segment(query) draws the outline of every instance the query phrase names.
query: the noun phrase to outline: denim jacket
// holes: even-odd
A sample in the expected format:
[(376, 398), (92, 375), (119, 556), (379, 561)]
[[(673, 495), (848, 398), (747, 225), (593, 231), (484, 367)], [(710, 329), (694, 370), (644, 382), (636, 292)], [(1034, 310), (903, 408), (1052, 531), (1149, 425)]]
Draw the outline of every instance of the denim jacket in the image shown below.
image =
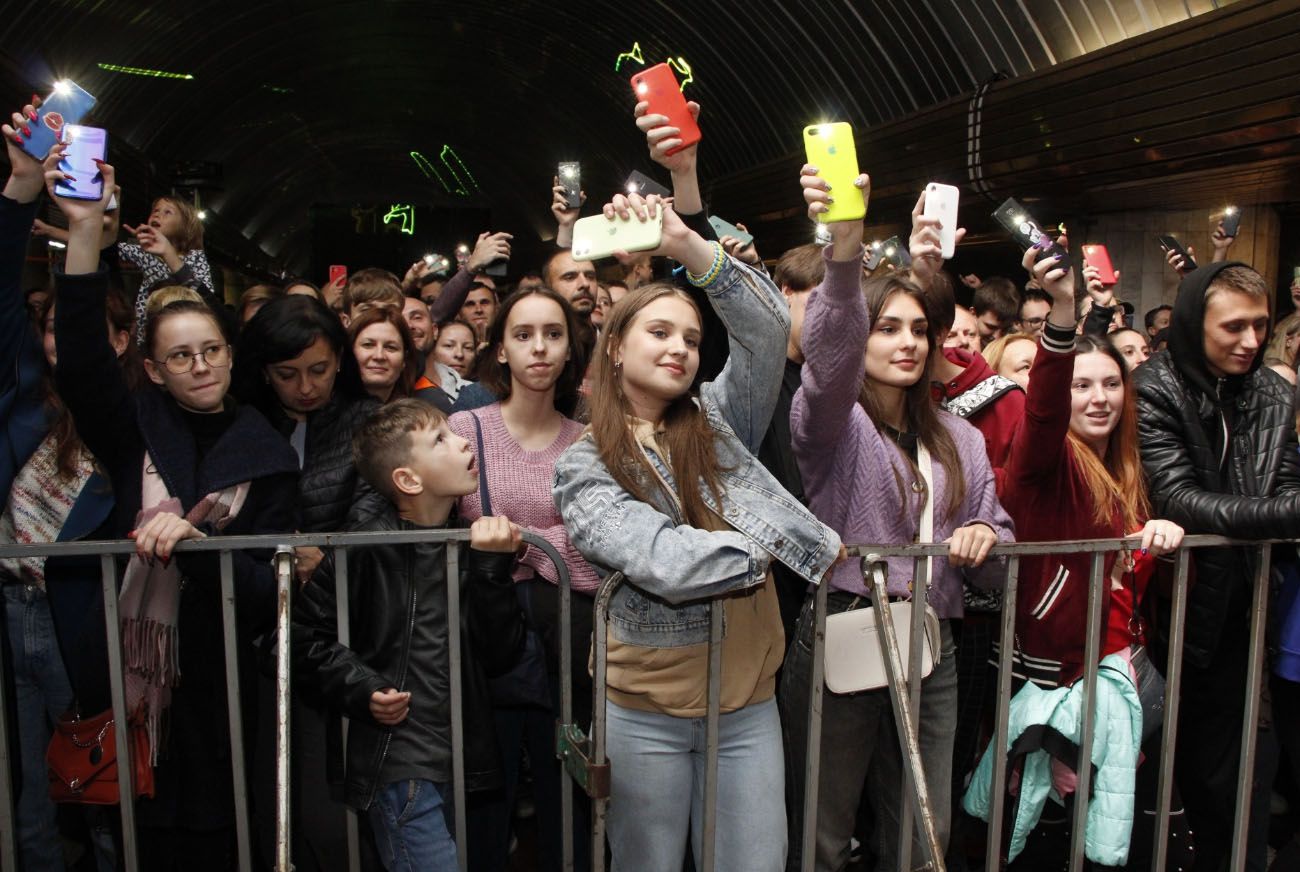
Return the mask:
[[(564, 452), (555, 465), (554, 496), (573, 544), (601, 574), (621, 570), (629, 581), (614, 592), (608, 612), (616, 637), (625, 643), (655, 647), (681, 647), (708, 641), (708, 599), (762, 584), (773, 557), (811, 583), (818, 583), (839, 554), (840, 538), (783, 488), (754, 456), (771, 419), (784, 367), (789, 321), (788, 308), (768, 277), (729, 258), (718, 278), (704, 290), (728, 331), (729, 357), (717, 380), (701, 385), (699, 402), (715, 434), (715, 448), (721, 468), (722, 505), (702, 486), (703, 501), (728, 522), (732, 530), (706, 531), (684, 524), (677, 501), (650, 487), (653, 503), (640, 502), (617, 483), (602, 462), (590, 431)], [(677, 489), (667, 462), (648, 449), (647, 458), (669, 487)]]

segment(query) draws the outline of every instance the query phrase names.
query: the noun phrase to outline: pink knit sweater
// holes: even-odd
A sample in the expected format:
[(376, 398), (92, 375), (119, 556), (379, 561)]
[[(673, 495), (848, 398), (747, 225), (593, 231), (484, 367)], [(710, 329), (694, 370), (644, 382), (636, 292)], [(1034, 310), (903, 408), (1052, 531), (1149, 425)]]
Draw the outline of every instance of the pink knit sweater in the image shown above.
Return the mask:
[[(543, 451), (525, 451), (510, 433), (503, 420), (499, 402), (470, 412), (455, 413), (448, 422), (455, 433), (468, 440), (476, 456), (480, 470), (485, 470), (489, 496), (494, 512), (545, 538), (559, 553), (567, 565), (573, 590), (592, 595), (601, 582), (594, 570), (571, 544), (552, 497), (555, 462), (563, 451), (578, 439), (583, 430), (582, 424), (566, 418), (557, 439)], [(535, 574), (558, 584), (557, 574), (549, 558), (536, 547), (529, 546), (513, 572), (516, 582)], [(483, 513), (478, 490), (458, 500), (460, 516), (468, 520), (478, 519)], [(475, 430), (472, 415), (477, 415), (482, 427), (485, 457), (478, 456)]]

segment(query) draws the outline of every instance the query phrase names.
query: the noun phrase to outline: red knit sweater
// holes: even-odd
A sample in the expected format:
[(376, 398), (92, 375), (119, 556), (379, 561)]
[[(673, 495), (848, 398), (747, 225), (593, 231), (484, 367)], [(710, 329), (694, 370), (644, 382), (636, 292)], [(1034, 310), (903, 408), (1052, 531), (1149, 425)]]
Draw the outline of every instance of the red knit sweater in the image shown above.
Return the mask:
[[(455, 433), (468, 440), (483, 474), (487, 476), (488, 493), (494, 514), (507, 516), (511, 521), (542, 536), (558, 550), (569, 571), (573, 590), (592, 594), (599, 586), (600, 580), (593, 569), (571, 544), (553, 500), (552, 487), (556, 460), (582, 433), (584, 425), (566, 418), (556, 440), (543, 451), (525, 451), (510, 433), (502, 418), (500, 403), (495, 403), (472, 411), (455, 413), (448, 422)], [(513, 578), (518, 581), (536, 574), (558, 584), (557, 575), (549, 558), (536, 547), (529, 546), (516, 565)], [(471, 521), (483, 516), (478, 490), (458, 500), (461, 517)], [(477, 415), (481, 423), (485, 456), (478, 456), (474, 423), (471, 415)]]

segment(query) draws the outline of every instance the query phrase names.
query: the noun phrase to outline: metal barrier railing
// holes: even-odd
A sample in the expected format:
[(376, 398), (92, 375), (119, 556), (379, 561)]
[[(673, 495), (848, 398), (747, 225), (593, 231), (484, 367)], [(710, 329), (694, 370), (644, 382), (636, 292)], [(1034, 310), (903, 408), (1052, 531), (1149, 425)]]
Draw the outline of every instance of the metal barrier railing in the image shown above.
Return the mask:
[[(276, 869), (290, 870), (288, 744), (290, 679), (288, 629), (293, 546), (335, 548), (335, 582), (340, 605), (348, 603), (348, 548), (371, 545), (467, 541), (467, 529), (366, 533), (220, 537), (182, 543), (178, 551), (221, 551), (221, 585), (240, 870), (252, 869), (234, 616), (235, 602), (231, 553), (236, 550), (274, 548), (278, 582), (277, 769)], [(1216, 536), (1189, 536), (1176, 554), (1152, 870), (1165, 869), (1181, 678), (1190, 550), (1230, 546), (1254, 549), (1257, 553), (1231, 867), (1244, 868), (1264, 655), (1264, 629), (1268, 603), (1271, 546), (1285, 540), (1243, 542)], [(595, 601), (593, 716), (589, 734), (572, 721), (571, 593), (567, 569), (553, 546), (534, 534), (524, 537), (556, 564), (560, 585), (561, 710), (557, 730), (557, 752), (570, 778), (562, 791), (563, 869), (573, 870), (573, 788), (582, 789), (593, 799), (591, 869), (602, 872), (610, 771), (605, 742), (606, 617), (609, 599), (623, 578), (618, 573), (607, 578)], [(1080, 760), (1091, 760), (1102, 619), (1103, 567), (1106, 553), (1135, 547), (1136, 538), (997, 545), (989, 558), (1007, 557), (1001, 622), (986, 868), (1000, 868), (1001, 861), (1012, 662), (1020, 557), (1084, 552), (1092, 555), (1087, 603)], [(900, 813), (899, 869), (911, 869), (912, 829), (917, 826), (929, 869), (942, 870), (945, 862), (932, 823), (916, 732), (920, 711), (924, 609), (912, 609), (908, 674), (905, 678), (890, 610), (875, 609), (904, 765), (904, 803)], [(133, 553), (134, 543), (122, 541), (0, 547), (0, 557), (100, 555), (114, 718), (126, 724), (114, 555)], [(814, 634), (804, 784), (802, 869), (811, 871), (814, 865), (828, 585), (822, 584), (814, 594)], [(711, 608), (706, 743), (705, 818), (701, 872), (713, 872), (717, 786), (717, 743), (721, 678), (722, 611), (716, 600)], [(448, 584), (455, 826), (461, 870), (467, 865), (459, 635), (459, 586)], [(884, 602), (885, 557), (912, 557), (916, 588), (928, 590), (927, 557), (945, 556), (948, 546), (941, 543), (898, 546), (850, 545), (849, 554), (862, 560), (864, 583)], [(5, 751), (8, 732), (4, 707), (0, 706), (0, 866), (16, 868), (9, 760)], [(1082, 870), (1087, 801), (1075, 802), (1070, 871)], [(133, 802), (121, 803), (125, 869), (137, 869)], [(1080, 766), (1075, 797), (1090, 796), (1092, 774), (1089, 766)], [(350, 868), (359, 869), (355, 818), (349, 813)], [(448, 579), (458, 578), (458, 548), (447, 548)], [(347, 608), (339, 609), (338, 638), (346, 645), (349, 637)], [(122, 795), (132, 796), (130, 766), (119, 766)], [(127, 730), (117, 730), (118, 760), (128, 760)]]
[[(219, 552), (220, 580), (238, 864), (241, 872), (252, 872), (253, 861), (238, 663), (240, 654), (235, 619), (234, 551), (252, 550), (273, 551), (277, 583), (276, 638), (276, 792), (275, 869), (280, 872), (292, 870), (289, 748), (291, 675), (290, 616), (294, 547), (311, 546), (334, 549), (336, 597), (339, 604), (337, 633), (342, 645), (349, 642), (348, 548), (438, 542), (469, 542), (468, 528), (355, 533), (217, 537), (181, 542), (176, 552)], [(116, 556), (135, 553), (134, 542), (123, 540), (35, 545), (0, 545), (0, 558), (99, 556), (100, 563), (113, 720), (122, 726), (128, 723), (119, 618)], [(465, 786), (461, 680), (459, 548), (446, 548), (452, 753), (455, 829), (460, 870), (467, 871)], [(14, 817), (6, 706), (0, 707), (0, 765), (0, 869), (18, 869)], [(134, 801), (119, 802), (122, 830), (122, 866), (128, 872), (135, 872), (139, 863)], [(554, 563), (560, 583), (562, 614), (567, 618), (569, 607), (569, 574), (561, 556), (544, 538), (525, 531), (523, 540), (541, 550)], [(120, 796), (134, 797), (128, 729), (115, 730)], [(360, 868), (356, 817), (348, 810), (349, 865), (354, 871)], [(566, 833), (572, 829), (572, 799), (565, 789), (564, 822)], [(571, 721), (571, 689), (567, 688), (561, 707), (565, 723)], [(562, 643), (567, 665), (570, 631), (567, 622), (562, 622)], [(566, 868), (572, 868), (572, 838), (566, 839)], [(0, 649), (0, 667), (9, 652)]]

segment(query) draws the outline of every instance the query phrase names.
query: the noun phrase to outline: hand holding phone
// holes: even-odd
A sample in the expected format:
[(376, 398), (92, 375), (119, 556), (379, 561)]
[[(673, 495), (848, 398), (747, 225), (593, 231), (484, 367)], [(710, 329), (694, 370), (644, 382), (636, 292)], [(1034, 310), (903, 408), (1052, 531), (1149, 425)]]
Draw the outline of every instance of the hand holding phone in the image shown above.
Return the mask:
[(1007, 198), (992, 215), (1007, 230), (1024, 252), (1037, 248), (1036, 262), (1055, 257), (1058, 262), (1068, 267), (1069, 263), (1068, 253), (1048, 233), (1044, 232), (1028, 211), (1013, 198)]
[(927, 185), (924, 194), (924, 208), (921, 217), (939, 220), (938, 226), (940, 253), (944, 260), (951, 259), (954, 255), (957, 242), (959, 189), (954, 186), (931, 182)]
[[(828, 195), (819, 202), (825, 207), (816, 211), (815, 218), (819, 223), (830, 223), (862, 220), (866, 213), (866, 200), (857, 196), (854, 189), (860, 175), (852, 129), (848, 123), (839, 122), (828, 124), (810, 125), (804, 129), (804, 140), (808, 164), (815, 168), (814, 173), (826, 182), (823, 189)], [(805, 199), (807, 200), (807, 186), (805, 186)]]
[(1191, 246), (1184, 247), (1177, 238), (1172, 235), (1161, 235), (1157, 237), (1158, 243), (1166, 253), (1166, 260), (1179, 274), (1184, 274), (1199, 268), (1193, 257), (1193, 250)]
[(1086, 267), (1090, 267), (1096, 271), (1097, 280), (1105, 287), (1111, 287), (1118, 283), (1119, 273), (1113, 269), (1113, 265), (1105, 246), (1097, 244), (1087, 244), (1082, 247), (1083, 261)]
[(628, 175), (624, 188), (627, 194), (638, 194), (644, 198), (654, 195), (664, 198), (672, 197), (672, 192), (661, 184), (642, 172), (635, 170)]
[(637, 194), (616, 196), (614, 202), (606, 206), (601, 214), (580, 219), (574, 226), (571, 255), (575, 261), (589, 261), (613, 256), (617, 253), (629, 253), (657, 250), (662, 242), (665, 206), (656, 197), (647, 203)]
[(55, 194), (59, 196), (87, 200), (100, 200), (104, 193), (104, 183), (97, 166), (105, 161), (107, 133), (104, 129), (77, 125), (65, 125), (65, 146), (59, 166), (64, 175), (55, 185)]
[(36, 115), (36, 107), (40, 105), (40, 98), (33, 96), (33, 103), (27, 105), (19, 112), (12, 113), (9, 123), (0, 126), (0, 132), (5, 137), (10, 167), (10, 173), (4, 189), (5, 195), (17, 202), (28, 203), (34, 201), (45, 187), (44, 167), (25, 150), (26, 136), (30, 134), (30, 122)]
[(1233, 239), (1238, 235), (1241, 216), (1240, 210), (1234, 206), (1227, 206), (1223, 213), (1217, 229), (1223, 236), (1229, 239)]
[(699, 112), (699, 104), (688, 104), (672, 69), (667, 63), (661, 63), (632, 76), (630, 81), (639, 104), (646, 104), (644, 111), (637, 111), (638, 127), (646, 132), (652, 156), (660, 163), (701, 141), (701, 133), (696, 119)]
[(581, 179), (581, 167), (579, 162), (559, 162), (557, 170), (556, 185), (562, 188), (565, 209), (579, 209), (582, 204)]
[(96, 99), (74, 83), (65, 80), (56, 83), (51, 94), (45, 98), (35, 110), (35, 117), (29, 117), (30, 136), (24, 135), (23, 148), (37, 161), (44, 161), (51, 149), (60, 139), (65, 126), (78, 124), (96, 103)]

